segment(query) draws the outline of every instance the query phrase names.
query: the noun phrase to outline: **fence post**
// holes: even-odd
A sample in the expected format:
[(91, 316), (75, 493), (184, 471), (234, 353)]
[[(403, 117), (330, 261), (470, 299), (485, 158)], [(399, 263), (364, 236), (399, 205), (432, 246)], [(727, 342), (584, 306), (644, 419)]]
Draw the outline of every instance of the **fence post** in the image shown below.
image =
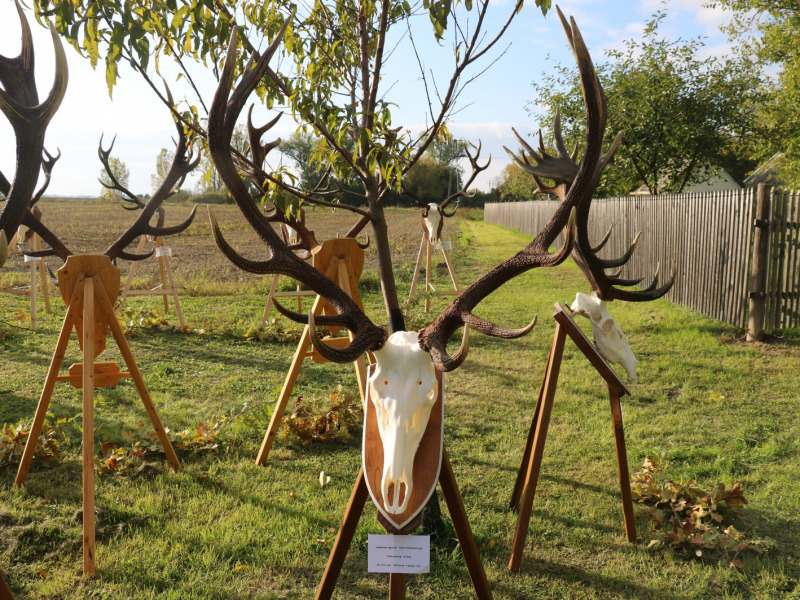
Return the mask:
[(746, 341), (759, 341), (763, 338), (766, 304), (766, 294), (768, 267), (769, 233), (770, 225), (770, 206), (772, 186), (761, 182), (757, 189), (757, 198), (755, 228), (753, 246), (753, 256), (751, 268), (751, 283), (749, 295), (749, 316)]

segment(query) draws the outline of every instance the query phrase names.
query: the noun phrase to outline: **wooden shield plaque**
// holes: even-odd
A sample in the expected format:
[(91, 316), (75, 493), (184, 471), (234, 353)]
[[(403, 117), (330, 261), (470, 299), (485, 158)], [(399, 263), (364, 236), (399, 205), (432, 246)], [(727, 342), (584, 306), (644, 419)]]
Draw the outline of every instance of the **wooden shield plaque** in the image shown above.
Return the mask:
[[(376, 411), (368, 384), (366, 393), (362, 451), (362, 461), (366, 484), (370, 495), (379, 512), (379, 522), (390, 533), (410, 533), (418, 526), (422, 510), (432, 495), (438, 482), (442, 460), (443, 442), (443, 410), (444, 388), (443, 374), (437, 371), (436, 376), (439, 388), (438, 398), (431, 411), (428, 423), (415, 455), (411, 477), (412, 483), (411, 497), (405, 511), (399, 514), (393, 514), (387, 511), (381, 491), (381, 485), (384, 457), (383, 446), (377, 422)], [(368, 378), (372, 373), (375, 365), (369, 365), (368, 370)]]
[[(75, 286), (80, 275), (95, 277), (98, 284), (103, 286), (110, 302), (113, 307), (119, 294), (120, 282), (120, 271), (106, 255), (86, 254), (78, 254), (69, 256), (64, 264), (57, 272), (59, 287), (63, 300), (68, 307)], [(96, 322), (94, 326), (95, 336), (95, 357), (105, 349), (108, 324), (100, 311), (95, 311)], [(80, 347), (83, 348), (83, 309), (76, 311), (75, 318), (75, 327)], [(83, 299), (79, 300), (82, 307)]]

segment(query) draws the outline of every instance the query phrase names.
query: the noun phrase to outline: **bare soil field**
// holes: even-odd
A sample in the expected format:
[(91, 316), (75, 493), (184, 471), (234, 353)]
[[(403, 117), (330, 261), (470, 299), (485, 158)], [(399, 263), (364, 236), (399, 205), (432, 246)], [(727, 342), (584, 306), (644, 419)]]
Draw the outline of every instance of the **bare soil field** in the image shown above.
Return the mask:
[[(75, 253), (101, 253), (138, 217), (138, 212), (128, 211), (116, 204), (87, 199), (45, 199), (39, 202), (45, 223)], [(251, 285), (263, 285), (263, 278), (244, 273), (228, 261), (213, 242), (206, 206), (199, 205), (194, 222), (185, 232), (169, 238), (167, 242), (173, 253), (172, 266), (181, 285), (186, 285), (189, 293), (193, 287), (192, 280), (200, 280)], [(390, 209), (387, 213), (392, 240), (392, 251), (395, 265), (415, 261), (421, 238), (420, 216), (418, 210)], [(257, 260), (266, 257), (265, 247), (248, 225), (235, 205), (214, 205), (212, 208), (229, 243), (246, 257)], [(359, 216), (342, 209), (333, 210), (317, 208), (307, 210), (307, 220), (320, 241), (346, 233)], [(4, 268), (1, 285), (24, 285), (27, 281), (27, 272), (21, 260), (11, 260)], [(166, 204), (166, 225), (175, 225), (185, 219), (191, 209), (191, 204)], [(376, 268), (376, 251), (373, 245), (366, 251), (366, 269)], [(62, 265), (59, 258), (47, 258), (47, 264), (54, 271)], [(370, 231), (368, 226), (360, 236), (362, 242)], [(137, 241), (128, 248), (134, 252)], [(121, 268), (126, 272), (127, 264), (123, 261)]]

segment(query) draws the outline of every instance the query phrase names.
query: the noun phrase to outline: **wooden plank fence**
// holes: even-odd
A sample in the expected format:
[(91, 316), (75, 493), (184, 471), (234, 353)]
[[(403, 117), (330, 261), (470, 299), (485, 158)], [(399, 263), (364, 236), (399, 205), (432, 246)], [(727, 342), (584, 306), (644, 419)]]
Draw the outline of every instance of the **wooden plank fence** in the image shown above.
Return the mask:
[[(592, 204), (589, 235), (591, 240), (600, 241), (610, 226), (614, 228), (610, 239), (599, 255), (605, 259), (623, 254), (638, 232), (642, 234), (636, 250), (622, 273), (625, 278), (645, 277), (644, 284), (649, 283), (656, 265), (660, 265), (662, 280), (667, 277), (673, 260), (677, 271), (675, 283), (666, 298), (716, 319), (744, 328), (747, 324), (756, 193), (751, 189), (693, 194), (665, 194), (657, 196), (629, 196), (594, 200)], [(765, 319), (764, 328), (771, 329), (800, 327), (800, 193), (772, 189)], [(514, 228), (531, 235), (538, 233), (552, 216), (559, 203), (555, 201), (531, 201), (514, 203), (492, 203), (485, 206), (485, 221)]]

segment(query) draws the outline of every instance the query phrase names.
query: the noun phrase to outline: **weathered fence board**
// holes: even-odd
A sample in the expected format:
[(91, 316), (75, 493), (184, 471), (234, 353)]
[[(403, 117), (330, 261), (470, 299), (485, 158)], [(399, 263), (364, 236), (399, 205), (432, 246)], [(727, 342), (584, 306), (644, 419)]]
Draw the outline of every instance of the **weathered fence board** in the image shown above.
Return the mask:
[[(667, 277), (673, 260), (677, 271), (676, 283), (666, 297), (675, 302), (741, 328), (747, 325), (748, 298), (752, 249), (755, 193), (750, 189), (695, 194), (617, 197), (593, 201), (589, 229), (590, 239), (594, 244), (600, 241), (609, 227), (614, 226), (610, 240), (599, 254), (605, 258), (618, 256), (625, 251), (638, 232), (642, 233), (636, 252), (622, 272), (625, 277), (644, 277), (643, 285), (649, 282), (656, 264), (660, 265), (661, 279)], [(765, 327), (771, 329), (800, 327), (800, 193), (773, 189), (770, 223), (769, 266)], [(531, 202), (486, 204), (485, 221), (512, 227), (532, 236), (538, 233), (552, 216), (559, 203), (555, 201), (529, 201)]]

